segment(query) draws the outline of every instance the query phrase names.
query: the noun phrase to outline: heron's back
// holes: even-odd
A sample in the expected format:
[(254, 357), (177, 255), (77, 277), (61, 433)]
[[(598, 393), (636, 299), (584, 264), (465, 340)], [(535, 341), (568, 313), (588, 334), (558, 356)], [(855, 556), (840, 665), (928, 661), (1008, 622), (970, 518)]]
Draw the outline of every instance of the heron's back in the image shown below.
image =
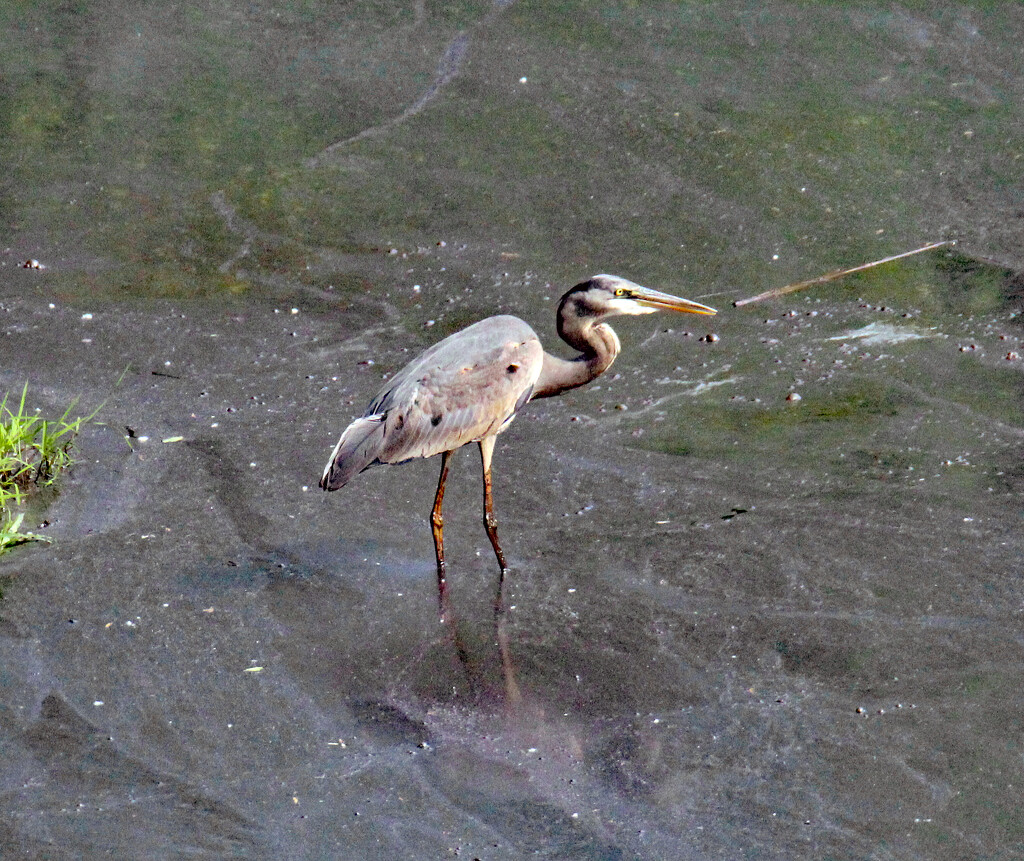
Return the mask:
[(542, 366), (543, 350), (535, 333), (523, 320), (505, 315), (487, 318), (438, 342), (394, 375), (372, 401), (363, 417), (354, 421), (342, 435), (320, 483), (327, 489), (337, 489), (357, 473), (375, 463), (396, 463), (419, 457), (428, 457), (501, 432), (530, 397)]

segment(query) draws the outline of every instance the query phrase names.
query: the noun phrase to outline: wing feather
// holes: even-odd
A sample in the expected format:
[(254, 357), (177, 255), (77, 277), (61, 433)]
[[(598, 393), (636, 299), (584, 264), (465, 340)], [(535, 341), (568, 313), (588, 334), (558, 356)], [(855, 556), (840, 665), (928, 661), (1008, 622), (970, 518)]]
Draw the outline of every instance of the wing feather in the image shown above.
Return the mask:
[(385, 415), (369, 415), (355, 420), (344, 432), (336, 445), (320, 480), (320, 487), (326, 490), (336, 490), (343, 486), (355, 475), (376, 461), (385, 439)]

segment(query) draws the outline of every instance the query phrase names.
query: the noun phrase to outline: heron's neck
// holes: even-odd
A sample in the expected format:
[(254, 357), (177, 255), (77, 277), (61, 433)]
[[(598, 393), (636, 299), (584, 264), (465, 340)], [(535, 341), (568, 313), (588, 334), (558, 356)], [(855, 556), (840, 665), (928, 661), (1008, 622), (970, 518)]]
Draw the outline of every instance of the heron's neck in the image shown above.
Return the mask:
[(619, 340), (612, 328), (606, 324), (601, 323), (572, 329), (560, 326), (559, 333), (566, 342), (580, 351), (580, 355), (568, 361), (545, 352), (541, 372), (534, 389), (532, 399), (554, 396), (564, 391), (584, 385), (603, 373), (612, 363), (621, 349)]

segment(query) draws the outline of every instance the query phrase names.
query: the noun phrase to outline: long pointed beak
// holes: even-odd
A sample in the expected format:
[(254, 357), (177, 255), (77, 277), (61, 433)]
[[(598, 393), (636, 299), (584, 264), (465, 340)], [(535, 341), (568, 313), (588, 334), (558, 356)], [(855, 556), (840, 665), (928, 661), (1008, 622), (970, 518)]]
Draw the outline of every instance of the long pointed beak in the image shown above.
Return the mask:
[(630, 290), (630, 297), (639, 304), (659, 310), (666, 310), (705, 315), (717, 315), (717, 310), (697, 302), (654, 290), (637, 286)]

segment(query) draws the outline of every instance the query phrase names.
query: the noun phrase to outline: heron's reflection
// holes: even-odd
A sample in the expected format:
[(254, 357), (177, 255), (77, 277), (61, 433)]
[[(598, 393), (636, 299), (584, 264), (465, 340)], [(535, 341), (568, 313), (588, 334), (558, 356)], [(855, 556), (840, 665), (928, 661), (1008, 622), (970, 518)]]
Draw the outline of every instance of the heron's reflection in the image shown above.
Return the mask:
[[(475, 654), (466, 635), (470, 628), (460, 623), (451, 608), (447, 593), (443, 595), (441, 602), (442, 623), (453, 645), (456, 656), (465, 676), (470, 698), (475, 702), (499, 697), (507, 708), (514, 709), (522, 703), (522, 696), (513, 661), (508, 630), (508, 611), (515, 608), (504, 606), (504, 578), (500, 578), (493, 603), (492, 626), (493, 636), (488, 638), (490, 655), (480, 656), (480, 646)], [(501, 685), (495, 685), (494, 670), (496, 665), (500, 673)], [(489, 658), (496, 654), (497, 662)]]

